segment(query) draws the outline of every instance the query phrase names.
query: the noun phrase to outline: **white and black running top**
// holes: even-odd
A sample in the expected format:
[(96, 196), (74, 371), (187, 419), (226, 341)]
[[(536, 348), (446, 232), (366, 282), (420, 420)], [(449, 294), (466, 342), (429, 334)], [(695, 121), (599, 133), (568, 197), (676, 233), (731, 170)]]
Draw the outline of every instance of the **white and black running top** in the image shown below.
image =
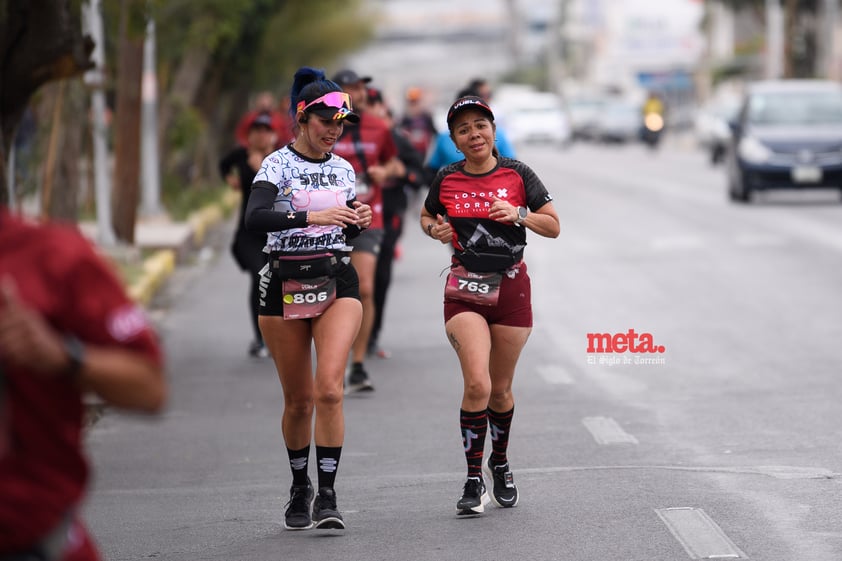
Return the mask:
[[(326, 154), (324, 158), (317, 160), (305, 157), (288, 145), (266, 156), (254, 179), (252, 199), (259, 191), (269, 188), (275, 195), (271, 208), (254, 208), (250, 199), (247, 221), (250, 228), (268, 232), (265, 250), (271, 252), (305, 252), (343, 249), (346, 245), (348, 231), (338, 226), (306, 225), (306, 211), (317, 211), (337, 206), (349, 206), (356, 199), (354, 170), (348, 161), (332, 153)], [(268, 228), (276, 228), (273, 232)]]

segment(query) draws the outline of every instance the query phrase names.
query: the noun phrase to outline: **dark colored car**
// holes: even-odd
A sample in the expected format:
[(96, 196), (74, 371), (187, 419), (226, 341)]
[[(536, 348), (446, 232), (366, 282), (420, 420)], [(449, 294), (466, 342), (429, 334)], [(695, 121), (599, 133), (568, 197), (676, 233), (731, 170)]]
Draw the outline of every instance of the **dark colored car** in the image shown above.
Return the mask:
[(727, 159), (729, 196), (733, 201), (749, 202), (753, 192), (774, 189), (798, 189), (829, 188), (842, 190), (842, 84), (820, 80), (777, 80), (757, 82), (748, 86), (737, 118), (730, 123), (733, 134), (728, 146)]

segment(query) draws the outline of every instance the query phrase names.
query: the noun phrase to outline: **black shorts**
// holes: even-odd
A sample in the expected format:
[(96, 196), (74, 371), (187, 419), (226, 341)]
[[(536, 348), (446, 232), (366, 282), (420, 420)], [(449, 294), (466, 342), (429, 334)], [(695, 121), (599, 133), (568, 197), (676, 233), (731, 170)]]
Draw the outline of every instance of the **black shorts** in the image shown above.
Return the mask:
[(353, 247), (353, 252), (364, 252), (374, 254), (375, 256), (379, 255), (381, 246), (384, 238), (384, 229), (366, 229), (361, 232), (358, 237), (353, 239), (349, 242)]
[[(269, 316), (284, 316), (282, 297), (283, 297), (283, 283), (279, 276), (270, 272), (268, 268), (261, 276), (260, 283), (260, 297), (258, 315)], [(359, 288), (359, 281), (356, 271), (351, 264), (340, 261), (336, 274), (336, 298), (354, 298), (360, 301)]]

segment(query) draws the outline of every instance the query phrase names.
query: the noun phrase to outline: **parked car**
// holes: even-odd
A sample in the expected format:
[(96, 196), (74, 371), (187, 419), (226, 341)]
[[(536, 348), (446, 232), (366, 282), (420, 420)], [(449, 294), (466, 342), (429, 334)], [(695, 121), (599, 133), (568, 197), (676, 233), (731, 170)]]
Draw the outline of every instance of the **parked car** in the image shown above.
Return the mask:
[(738, 117), (730, 123), (733, 133), (727, 152), (728, 192), (732, 201), (749, 202), (753, 192), (771, 189), (842, 188), (842, 85), (836, 82), (819, 80), (777, 80), (757, 82), (748, 86)]
[(574, 139), (588, 140), (596, 140), (596, 126), (597, 118), (604, 106), (606, 102), (602, 97), (592, 96), (571, 97), (567, 102), (568, 113), (570, 118), (572, 133)]
[(597, 140), (604, 142), (622, 143), (635, 141), (640, 138), (643, 121), (642, 109), (639, 104), (634, 103), (624, 100), (610, 100), (603, 106), (595, 121), (594, 132)]
[(560, 97), (554, 93), (534, 91), (522, 94), (515, 99), (509, 98), (508, 102), (500, 102), (506, 134), (511, 142), (516, 144), (542, 142), (557, 145), (567, 145), (572, 139), (572, 132), (569, 120)]

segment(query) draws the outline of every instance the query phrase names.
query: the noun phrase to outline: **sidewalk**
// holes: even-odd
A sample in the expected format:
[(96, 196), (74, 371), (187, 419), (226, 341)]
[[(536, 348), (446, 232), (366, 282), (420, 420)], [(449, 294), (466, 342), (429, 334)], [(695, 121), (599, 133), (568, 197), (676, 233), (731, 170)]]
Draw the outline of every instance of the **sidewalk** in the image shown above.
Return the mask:
[[(152, 253), (141, 262), (141, 272), (127, 287), (130, 296), (141, 305), (147, 306), (161, 286), (174, 271), (177, 265), (186, 261), (192, 253), (203, 245), (209, 228), (225, 219), (230, 213), (238, 208), (240, 197), (238, 192), (228, 191), (221, 201), (202, 208), (191, 214), (185, 222), (175, 222), (165, 219), (141, 219), (136, 225), (134, 250)], [(79, 228), (91, 239), (96, 241), (96, 225), (92, 223), (82, 223)]]

